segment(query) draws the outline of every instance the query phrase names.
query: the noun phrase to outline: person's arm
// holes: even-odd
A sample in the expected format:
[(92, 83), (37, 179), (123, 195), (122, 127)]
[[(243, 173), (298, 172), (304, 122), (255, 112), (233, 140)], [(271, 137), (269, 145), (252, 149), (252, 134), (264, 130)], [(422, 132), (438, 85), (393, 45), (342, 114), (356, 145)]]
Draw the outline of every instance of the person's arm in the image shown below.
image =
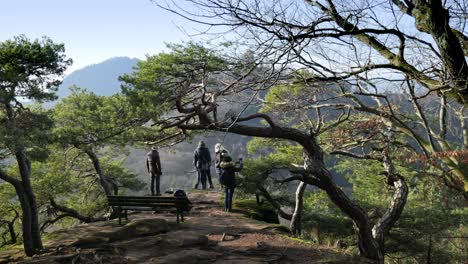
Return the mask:
[(162, 173), (162, 169), (160, 159), (159, 152), (157, 152), (156, 163), (158, 167), (159, 172), (160, 176)]
[(193, 164), (196, 168), (198, 158), (198, 154), (196, 149), (194, 152), (194, 157)]
[(235, 165), (234, 170), (236, 172), (240, 172), (243, 168), (243, 162), (241, 158), (239, 161), (239, 167), (236, 167)]
[(150, 172), (149, 165), (149, 160), (150, 159), (146, 158), (146, 163), (148, 174)]

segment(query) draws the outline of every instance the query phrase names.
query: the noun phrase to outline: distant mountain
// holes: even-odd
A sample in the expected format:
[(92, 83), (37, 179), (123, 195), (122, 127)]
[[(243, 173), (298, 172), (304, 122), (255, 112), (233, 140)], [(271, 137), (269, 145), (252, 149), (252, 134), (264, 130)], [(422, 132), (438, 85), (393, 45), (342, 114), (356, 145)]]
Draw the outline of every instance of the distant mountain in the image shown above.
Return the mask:
[(111, 95), (120, 92), (120, 82), (118, 81), (118, 77), (126, 73), (131, 73), (138, 60), (137, 58), (119, 57), (114, 57), (97, 64), (90, 65), (73, 72), (64, 78), (63, 82), (60, 86), (57, 95), (61, 98), (65, 97), (70, 94), (69, 87), (75, 85), (89, 90), (99, 95)]

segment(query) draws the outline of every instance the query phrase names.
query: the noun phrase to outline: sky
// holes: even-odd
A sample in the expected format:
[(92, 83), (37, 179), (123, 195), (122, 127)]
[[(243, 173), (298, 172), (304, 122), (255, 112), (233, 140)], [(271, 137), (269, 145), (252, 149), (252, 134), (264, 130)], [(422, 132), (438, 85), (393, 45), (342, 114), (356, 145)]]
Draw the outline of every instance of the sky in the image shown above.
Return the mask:
[(143, 59), (146, 54), (155, 54), (164, 50), (166, 43), (174, 42), (189, 41), (191, 37), (188, 33), (197, 26), (181, 18), (158, 7), (149, 0), (0, 0), (0, 42), (22, 34), (31, 39), (41, 38), (43, 36), (49, 36), (54, 42), (65, 44), (65, 54), (74, 61), (73, 65), (68, 69), (67, 73), (91, 64), (99, 63), (111, 57), (124, 56)]

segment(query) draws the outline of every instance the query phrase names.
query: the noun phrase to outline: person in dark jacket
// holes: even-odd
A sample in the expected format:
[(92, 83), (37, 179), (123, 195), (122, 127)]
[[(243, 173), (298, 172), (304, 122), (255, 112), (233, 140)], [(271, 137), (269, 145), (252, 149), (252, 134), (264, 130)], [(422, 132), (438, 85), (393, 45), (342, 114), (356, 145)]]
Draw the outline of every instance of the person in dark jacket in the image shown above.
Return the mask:
[(201, 182), (202, 188), (202, 189), (206, 189), (206, 182), (208, 178), (208, 180), (210, 187), (210, 188), (214, 188), (212, 181), (210, 172), (211, 162), (211, 156), (209, 150), (203, 141), (200, 141), (197, 148), (194, 152), (194, 159), (193, 163), (197, 170), (197, 182), (194, 188), (197, 189)]
[(231, 157), (227, 155), (224, 155), (223, 160), (220, 164), (221, 173), (220, 178), (220, 183), (225, 186), (225, 212), (231, 212), (232, 208), (232, 202), (233, 198), (234, 190), (236, 186), (236, 177), (235, 173), (241, 171), (243, 167), (242, 159), (239, 159), (239, 166), (236, 166), (236, 163), (233, 162)]
[(146, 162), (147, 170), (151, 177), (151, 195), (155, 196), (155, 182), (156, 184), (156, 196), (160, 196), (161, 195), (160, 188), (160, 177), (162, 174), (161, 164), (160, 159), (159, 152), (157, 151), (157, 147), (153, 146), (151, 151), (147, 153), (147, 157)]

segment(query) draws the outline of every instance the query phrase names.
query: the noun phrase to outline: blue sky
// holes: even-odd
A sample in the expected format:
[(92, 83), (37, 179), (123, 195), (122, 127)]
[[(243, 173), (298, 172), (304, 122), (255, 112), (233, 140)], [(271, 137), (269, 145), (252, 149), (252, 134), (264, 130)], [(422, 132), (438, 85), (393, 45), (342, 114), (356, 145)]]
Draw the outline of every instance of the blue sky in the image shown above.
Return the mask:
[(117, 56), (144, 58), (145, 54), (154, 54), (163, 50), (166, 42), (178, 42), (191, 40), (189, 36), (179, 29), (180, 26), (189, 31), (197, 26), (189, 23), (185, 20), (159, 8), (149, 0), (0, 0), (0, 42), (18, 35), (23, 34), (32, 39), (48, 36), (55, 42), (64, 43), (67, 56), (75, 61), (68, 71), (76, 70), (90, 64), (98, 63), (106, 59)]

